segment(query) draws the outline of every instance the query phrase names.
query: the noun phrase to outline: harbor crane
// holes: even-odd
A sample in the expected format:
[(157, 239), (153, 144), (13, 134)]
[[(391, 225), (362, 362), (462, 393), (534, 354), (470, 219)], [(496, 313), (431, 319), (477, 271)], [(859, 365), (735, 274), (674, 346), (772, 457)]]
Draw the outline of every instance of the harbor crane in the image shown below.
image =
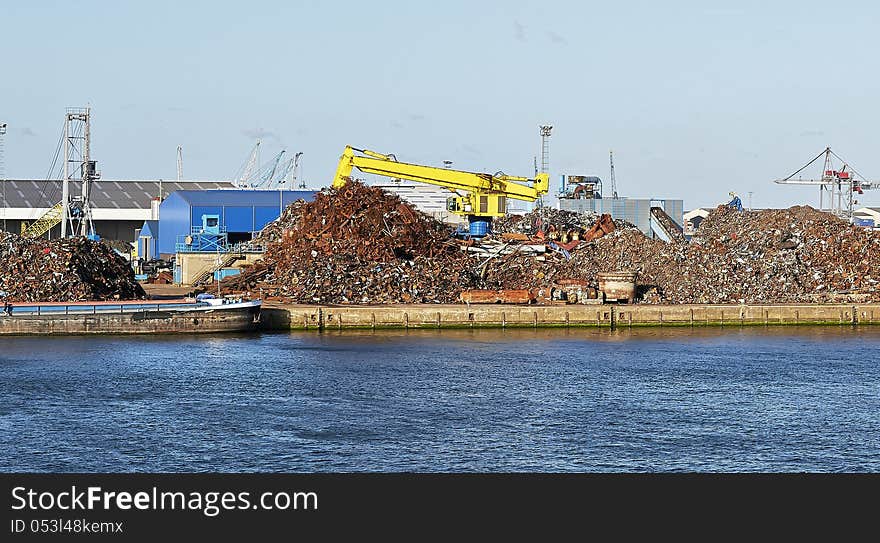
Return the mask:
[(338, 165), (332, 185), (335, 189), (347, 185), (354, 167), (365, 173), (398, 179), (404, 179), (446, 188), (456, 194), (447, 199), (447, 210), (455, 215), (468, 217), (470, 237), (483, 237), (489, 233), (492, 218), (507, 215), (507, 198), (529, 202), (534, 202), (549, 191), (549, 176), (546, 172), (536, 173), (534, 178), (510, 176), (500, 172), (493, 174), (472, 172), (400, 162), (393, 154), (383, 154), (373, 151), (346, 146)]
[[(799, 169), (787, 177), (775, 180), (775, 184), (792, 185), (810, 185), (819, 187), (819, 211), (828, 211), (844, 218), (851, 219), (853, 210), (853, 193), (862, 194), (864, 190), (880, 188), (880, 182), (874, 181), (868, 181), (830, 148), (826, 147), (823, 151)], [(824, 157), (822, 173), (818, 179), (814, 178), (805, 179), (801, 177), (794, 177)], [(825, 210), (825, 198), (828, 194), (828, 208)], [(839, 167), (834, 164), (835, 159), (841, 164)]]

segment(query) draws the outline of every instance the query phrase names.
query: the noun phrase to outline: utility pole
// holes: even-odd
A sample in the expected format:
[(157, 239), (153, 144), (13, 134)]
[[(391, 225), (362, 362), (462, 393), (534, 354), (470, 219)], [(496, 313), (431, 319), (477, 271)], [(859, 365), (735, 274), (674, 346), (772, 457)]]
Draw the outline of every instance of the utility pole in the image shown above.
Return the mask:
[(753, 191), (748, 191), (748, 210), (751, 211), (752, 211), (752, 197)]

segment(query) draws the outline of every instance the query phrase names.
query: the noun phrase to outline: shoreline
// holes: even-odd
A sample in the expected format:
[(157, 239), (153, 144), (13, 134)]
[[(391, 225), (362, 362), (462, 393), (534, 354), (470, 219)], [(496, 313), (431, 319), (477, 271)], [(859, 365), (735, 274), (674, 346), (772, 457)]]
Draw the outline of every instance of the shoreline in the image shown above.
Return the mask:
[(163, 311), (160, 306), (148, 311), (125, 312), (121, 303), (119, 312), (65, 313), (0, 317), (0, 336), (57, 335), (190, 334), (212, 332), (242, 332), (367, 330), (450, 329), (548, 329), (583, 328), (606, 329), (682, 327), (811, 326), (847, 326), (880, 324), (880, 304), (775, 304), (753, 305), (719, 304), (657, 305), (578, 305), (449, 304), (341, 305), (305, 305), (264, 302), (257, 316), (250, 313)]

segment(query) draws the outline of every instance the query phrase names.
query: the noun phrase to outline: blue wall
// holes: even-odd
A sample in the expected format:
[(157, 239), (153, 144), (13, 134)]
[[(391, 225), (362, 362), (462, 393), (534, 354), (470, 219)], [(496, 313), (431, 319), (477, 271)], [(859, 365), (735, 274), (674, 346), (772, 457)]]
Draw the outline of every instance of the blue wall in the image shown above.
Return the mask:
[(216, 214), (221, 216), (221, 226), (226, 227), (228, 233), (248, 233), (257, 232), (278, 217), (281, 209), (300, 199), (313, 201), (316, 191), (239, 190), (214, 190), (196, 191), (173, 191), (159, 206), (159, 235), (158, 250), (160, 254), (174, 254), (177, 237), (189, 234), (192, 226), (200, 226), (202, 214)]
[(137, 244), (137, 253), (139, 258), (145, 258), (145, 255), (149, 254), (151, 258), (158, 258), (158, 221), (149, 220), (144, 223), (138, 235)]

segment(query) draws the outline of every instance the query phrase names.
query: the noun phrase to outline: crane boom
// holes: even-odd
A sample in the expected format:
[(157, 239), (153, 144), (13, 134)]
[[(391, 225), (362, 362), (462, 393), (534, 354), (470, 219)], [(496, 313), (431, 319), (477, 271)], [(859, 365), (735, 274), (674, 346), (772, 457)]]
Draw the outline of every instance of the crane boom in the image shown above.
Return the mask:
[[(534, 178), (530, 178), (498, 174), (478, 173), (400, 162), (394, 156), (346, 146), (338, 164), (332, 187), (342, 188), (348, 181), (354, 168), (366, 173), (414, 181), (447, 188), (457, 194), (447, 200), (447, 210), (454, 214), (469, 217), (472, 233), (486, 229), (492, 217), (504, 216), (506, 212), (506, 198), (532, 202), (549, 191), (549, 174), (539, 172)], [(457, 191), (464, 191), (465, 195), (458, 195)], [(483, 223), (475, 228), (473, 223)]]

